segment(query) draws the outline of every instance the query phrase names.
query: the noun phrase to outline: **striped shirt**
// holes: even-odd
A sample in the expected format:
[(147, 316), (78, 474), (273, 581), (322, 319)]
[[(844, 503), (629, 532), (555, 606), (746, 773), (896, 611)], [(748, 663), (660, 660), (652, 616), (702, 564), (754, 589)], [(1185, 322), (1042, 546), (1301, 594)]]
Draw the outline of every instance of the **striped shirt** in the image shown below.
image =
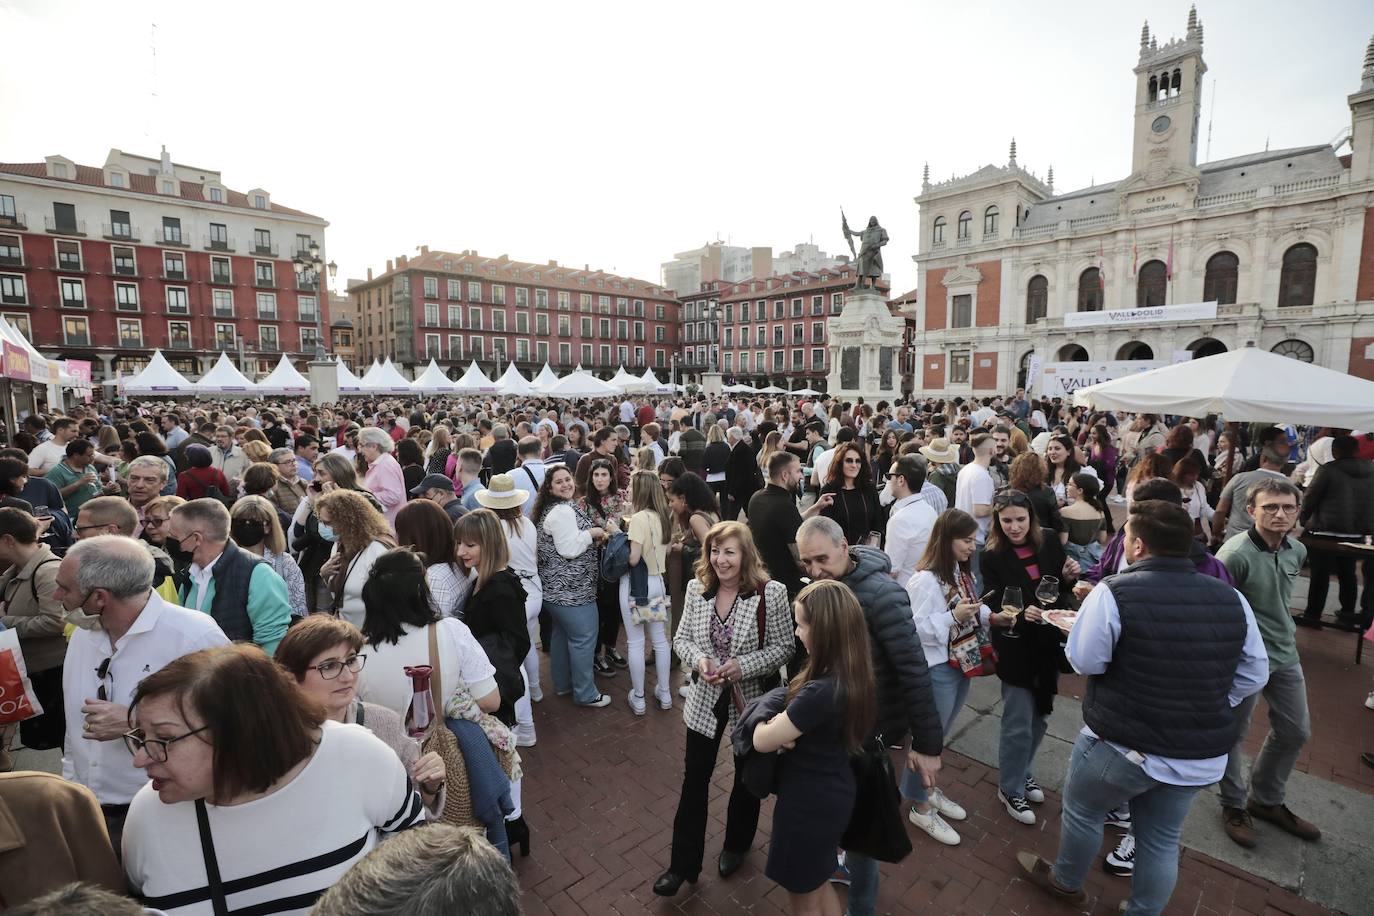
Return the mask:
[[(269, 795), (234, 806), (207, 805), (210, 833), (229, 910), (279, 914), (308, 914), (320, 896), (385, 836), (425, 822), (424, 806), (397, 754), (363, 727), (326, 721), (313, 757), (293, 779)], [(163, 803), (149, 783), (140, 790), (132, 802), (123, 835), (123, 861), (131, 890), (146, 906), (171, 914), (210, 914), (214, 913), (194, 802)]]

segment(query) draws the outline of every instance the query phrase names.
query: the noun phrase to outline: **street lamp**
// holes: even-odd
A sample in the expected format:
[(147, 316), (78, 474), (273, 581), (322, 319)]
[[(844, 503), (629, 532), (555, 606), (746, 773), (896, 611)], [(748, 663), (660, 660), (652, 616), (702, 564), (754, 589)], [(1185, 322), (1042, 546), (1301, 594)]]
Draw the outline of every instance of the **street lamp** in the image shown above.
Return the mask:
[(318, 241), (312, 239), (307, 252), (298, 252), (292, 262), (299, 286), (301, 282), (314, 282), (317, 294), (316, 313), (317, 335), (314, 362), (325, 362), (327, 357), (323, 343), (324, 339), (323, 316), (323, 298), (328, 296), (328, 286), (320, 281), (325, 268), (331, 281), (337, 274), (337, 264), (331, 260), (326, 266), (320, 258), (321, 250)]

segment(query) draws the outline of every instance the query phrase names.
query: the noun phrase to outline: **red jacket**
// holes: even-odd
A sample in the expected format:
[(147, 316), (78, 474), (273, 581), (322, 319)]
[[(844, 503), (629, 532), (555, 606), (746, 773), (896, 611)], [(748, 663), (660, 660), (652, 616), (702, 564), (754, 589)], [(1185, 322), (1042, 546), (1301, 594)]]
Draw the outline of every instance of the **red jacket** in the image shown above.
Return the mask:
[(189, 468), (178, 473), (176, 495), (188, 501), (206, 496), (206, 489), (212, 485), (218, 488), (223, 495), (231, 499), (234, 497), (227, 480), (221, 471), (213, 467)]

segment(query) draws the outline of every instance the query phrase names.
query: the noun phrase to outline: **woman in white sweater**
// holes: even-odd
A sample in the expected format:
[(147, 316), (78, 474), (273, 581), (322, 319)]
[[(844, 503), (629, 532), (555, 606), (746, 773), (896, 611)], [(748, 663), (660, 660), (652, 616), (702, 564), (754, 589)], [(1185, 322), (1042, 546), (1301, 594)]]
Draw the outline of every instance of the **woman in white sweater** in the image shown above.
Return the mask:
[(376, 559), (396, 545), (390, 526), (383, 515), (374, 508), (361, 493), (348, 490), (337, 490), (319, 498), (315, 507), (320, 537), (335, 544), (329, 560), (321, 567), (320, 574), (330, 585), (335, 613), (362, 629), (365, 615), (362, 593)]
[[(970, 515), (957, 509), (948, 509), (937, 518), (925, 552), (906, 586), (911, 602), (915, 624), (929, 671), (937, 708), (946, 737), (966, 699), (972, 677), (985, 673), (984, 663), (992, 658), (988, 626), (1003, 623), (977, 597), (970, 569), (970, 559), (976, 549), (977, 521)], [(925, 789), (920, 775), (908, 772), (903, 776), (902, 793), (914, 803), (908, 815), (910, 821), (941, 843), (953, 846), (961, 842), (958, 834), (945, 820), (965, 820), (966, 810), (946, 796), (940, 788)]]

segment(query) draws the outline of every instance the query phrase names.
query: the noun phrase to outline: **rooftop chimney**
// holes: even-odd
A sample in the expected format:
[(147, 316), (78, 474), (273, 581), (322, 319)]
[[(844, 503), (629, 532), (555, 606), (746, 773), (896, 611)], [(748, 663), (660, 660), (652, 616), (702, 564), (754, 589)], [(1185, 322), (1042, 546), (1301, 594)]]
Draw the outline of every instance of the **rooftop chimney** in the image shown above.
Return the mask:
[(421, 246), (419, 246), (419, 250), (422, 255), (425, 255), (429, 254), (429, 248), (426, 244)]
[(401, 255), (396, 257), (396, 262), (397, 268), (402, 268), (406, 266), (409, 258), (405, 255)]
[(369, 267), (367, 270), (367, 280), (370, 281), (373, 279), (373, 270)]
[(173, 172), (170, 156), (164, 145), (161, 147), (160, 162), (160, 171), (164, 174), (169, 174)]
[(386, 268), (387, 272), (393, 271), (394, 266), (394, 262), (389, 258), (386, 263)]
[(547, 266), (550, 268), (557, 268), (558, 264), (556, 260), (549, 260)]

